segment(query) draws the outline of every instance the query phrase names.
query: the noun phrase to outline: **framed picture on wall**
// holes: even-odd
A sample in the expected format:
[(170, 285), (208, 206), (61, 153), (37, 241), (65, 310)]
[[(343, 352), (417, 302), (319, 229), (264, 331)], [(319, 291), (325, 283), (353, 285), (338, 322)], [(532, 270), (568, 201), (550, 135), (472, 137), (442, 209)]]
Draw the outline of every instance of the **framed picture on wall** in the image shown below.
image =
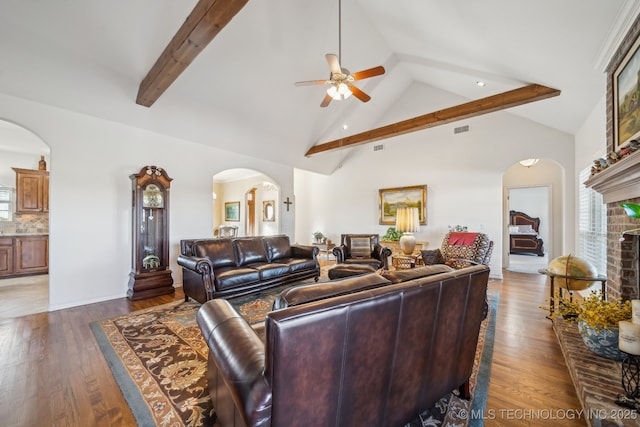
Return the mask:
[(379, 190), (379, 224), (384, 225), (395, 225), (396, 221), (396, 211), (398, 207), (414, 207), (418, 208), (419, 216), (421, 225), (426, 225), (426, 201), (427, 185), (414, 186), (382, 189)]
[(274, 222), (275, 220), (275, 201), (273, 200), (269, 200), (267, 201), (263, 201), (263, 221), (266, 222)]
[(236, 202), (225, 202), (225, 221), (239, 221), (240, 219), (239, 210), (240, 212), (240, 202), (238, 201)]
[(640, 37), (633, 44), (619, 65), (615, 70), (612, 77), (613, 95), (613, 107), (614, 151), (625, 145), (631, 140), (640, 137), (640, 86), (639, 82), (640, 64)]

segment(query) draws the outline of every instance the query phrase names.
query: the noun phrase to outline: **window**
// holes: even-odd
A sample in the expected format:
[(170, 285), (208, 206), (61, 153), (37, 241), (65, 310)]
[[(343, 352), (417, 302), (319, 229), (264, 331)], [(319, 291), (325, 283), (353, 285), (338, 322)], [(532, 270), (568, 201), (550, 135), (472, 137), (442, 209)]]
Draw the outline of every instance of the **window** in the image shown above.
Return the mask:
[(0, 187), (0, 221), (12, 221), (13, 193), (13, 189), (10, 187)]
[(600, 275), (606, 275), (607, 257), (607, 216), (606, 218), (607, 208), (603, 201), (601, 194), (589, 188), (585, 187), (582, 183), (588, 179), (590, 175), (590, 166), (580, 172), (579, 205), (579, 256), (588, 260), (595, 266)]

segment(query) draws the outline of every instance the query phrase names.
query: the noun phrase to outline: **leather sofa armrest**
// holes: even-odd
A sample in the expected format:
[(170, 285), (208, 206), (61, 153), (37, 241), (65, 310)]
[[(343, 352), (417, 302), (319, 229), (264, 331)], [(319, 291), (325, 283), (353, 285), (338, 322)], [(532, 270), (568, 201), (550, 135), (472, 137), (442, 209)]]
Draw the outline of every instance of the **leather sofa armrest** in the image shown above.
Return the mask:
[(215, 290), (215, 274), (209, 259), (191, 256), (180, 255), (177, 260), (178, 265), (202, 276), (203, 285), (208, 296), (208, 299), (211, 299)]
[(319, 248), (315, 246), (309, 245), (291, 245), (292, 257), (297, 258), (303, 258), (316, 259), (319, 252)]
[(383, 268), (385, 271), (389, 269), (388, 266), (388, 258), (392, 255), (392, 251), (390, 248), (383, 246), (379, 243), (374, 245), (374, 249), (373, 253), (377, 259), (383, 262)]
[(344, 245), (340, 245), (335, 247), (334, 247), (332, 251), (336, 259), (336, 263), (344, 263), (346, 255), (346, 246)]
[(263, 374), (265, 367), (265, 353), (264, 344), (248, 323), (236, 311), (229, 302), (223, 299), (216, 299), (207, 302), (200, 308), (197, 314), (197, 321), (203, 336), (209, 348), (209, 357), (213, 358), (218, 369), (218, 374), (222, 377), (232, 396), (238, 410), (248, 426), (268, 425), (271, 417), (271, 404), (272, 396), (271, 389)]

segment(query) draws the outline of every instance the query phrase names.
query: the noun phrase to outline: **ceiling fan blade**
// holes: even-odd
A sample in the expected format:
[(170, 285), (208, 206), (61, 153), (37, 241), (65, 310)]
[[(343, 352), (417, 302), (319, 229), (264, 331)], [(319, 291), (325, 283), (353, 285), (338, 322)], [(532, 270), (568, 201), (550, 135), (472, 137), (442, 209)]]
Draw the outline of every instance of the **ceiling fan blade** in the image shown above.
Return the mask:
[(314, 80), (310, 81), (303, 81), (295, 82), (295, 86), (315, 85), (326, 84), (327, 82), (327, 80)]
[(372, 68), (353, 73), (350, 75), (353, 77), (354, 81), (368, 78), (384, 74), (385, 70), (383, 66), (378, 66)]
[(371, 98), (371, 97), (355, 86), (350, 84), (348, 86), (354, 96), (363, 102), (368, 102)]
[(342, 72), (339, 62), (338, 57), (334, 54), (326, 54), (325, 57), (329, 65), (330, 70), (332, 74), (341, 74)]
[(332, 99), (331, 95), (326, 94), (320, 106), (323, 107), (323, 108), (328, 106)]

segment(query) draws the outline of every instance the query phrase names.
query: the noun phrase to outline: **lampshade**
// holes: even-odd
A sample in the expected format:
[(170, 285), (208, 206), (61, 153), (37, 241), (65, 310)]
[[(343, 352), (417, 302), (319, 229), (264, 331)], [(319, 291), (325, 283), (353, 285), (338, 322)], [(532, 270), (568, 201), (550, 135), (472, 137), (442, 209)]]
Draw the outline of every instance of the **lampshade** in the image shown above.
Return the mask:
[(400, 232), (410, 232), (410, 233), (419, 231), (419, 217), (418, 208), (404, 207), (399, 207), (396, 212), (396, 230)]
[(399, 246), (405, 255), (412, 255), (416, 242), (415, 238), (411, 233), (419, 231), (419, 215), (418, 208), (402, 207), (397, 209), (396, 214), (396, 230), (403, 233), (399, 241)]
[(529, 158), (531, 159), (526, 159), (519, 162), (521, 165), (528, 168), (531, 167), (539, 162), (539, 159), (535, 158)]
[(333, 98), (331, 99), (338, 100), (342, 100), (346, 99), (351, 96), (352, 93), (349, 88), (345, 83), (340, 83), (332, 85), (327, 91), (327, 94)]

